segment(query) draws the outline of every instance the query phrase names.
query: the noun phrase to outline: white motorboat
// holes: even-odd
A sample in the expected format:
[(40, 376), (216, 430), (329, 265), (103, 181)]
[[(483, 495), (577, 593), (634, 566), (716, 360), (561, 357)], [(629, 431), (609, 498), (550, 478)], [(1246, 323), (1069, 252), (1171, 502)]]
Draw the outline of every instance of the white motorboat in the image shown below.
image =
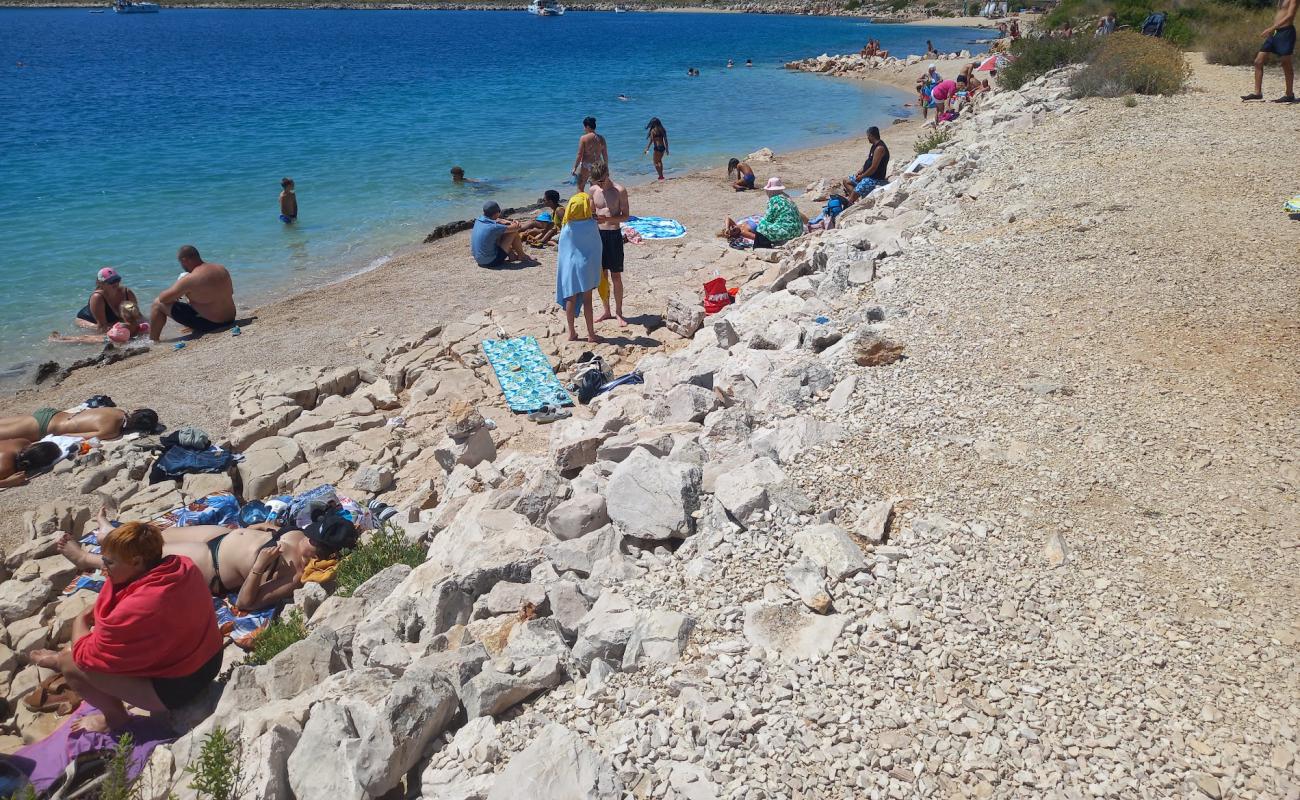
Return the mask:
[(113, 4), (113, 8), (116, 13), (123, 14), (152, 13), (157, 13), (161, 10), (159, 3), (127, 0), (116, 0)]
[(533, 0), (527, 8), (528, 13), (539, 16), (560, 16), (564, 15), (566, 8), (556, 0)]

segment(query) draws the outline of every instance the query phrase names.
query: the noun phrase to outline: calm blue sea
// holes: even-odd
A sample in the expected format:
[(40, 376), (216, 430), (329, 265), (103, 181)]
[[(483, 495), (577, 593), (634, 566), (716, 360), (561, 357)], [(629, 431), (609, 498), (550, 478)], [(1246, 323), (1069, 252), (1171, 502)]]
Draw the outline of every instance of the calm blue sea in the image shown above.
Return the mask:
[[(50, 329), (70, 330), (72, 314), (87, 300), (97, 267), (114, 264), (145, 302), (177, 275), (176, 247), (193, 242), (207, 258), (231, 266), (242, 304), (367, 267), (399, 247), (417, 242), (438, 223), (471, 216), (487, 196), (510, 202), (531, 202), (546, 188), (564, 188), (584, 115), (593, 114), (608, 139), (615, 173), (634, 182), (651, 174), (651, 162), (641, 155), (647, 118), (660, 116), (670, 133), (672, 173), (724, 162), (761, 146), (784, 150), (844, 137), (904, 113), (901, 93), (781, 69), (786, 60), (858, 49), (870, 35), (893, 51), (923, 51), (926, 38), (944, 51), (972, 47), (978, 31), (890, 26), (843, 18), (583, 12), (547, 19), (511, 12), (167, 10), (155, 15), (90, 14), (87, 10), (0, 10), (0, 283), (0, 369), (39, 355)], [(297, 181), (302, 218), (291, 228), (277, 222), (279, 181), (286, 174)], [(455, 163), (493, 188), (451, 186), (448, 171)]]

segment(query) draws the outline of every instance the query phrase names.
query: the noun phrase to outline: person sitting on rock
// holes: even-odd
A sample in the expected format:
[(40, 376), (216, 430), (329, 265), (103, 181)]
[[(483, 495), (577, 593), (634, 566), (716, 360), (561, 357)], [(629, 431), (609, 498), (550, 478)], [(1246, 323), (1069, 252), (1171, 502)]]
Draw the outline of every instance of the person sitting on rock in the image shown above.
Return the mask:
[(63, 450), (53, 442), (33, 442), (23, 439), (0, 440), (0, 488), (10, 488), (25, 485), (28, 481), (31, 474), (45, 469), (59, 460)]
[(853, 204), (875, 189), (884, 186), (888, 183), (887, 174), (890, 155), (887, 147), (881, 139), (880, 131), (877, 126), (870, 126), (866, 132), (870, 147), (868, 155), (861, 169), (848, 179), (852, 187), (848, 199)]
[(61, 411), (52, 407), (43, 407), (28, 415), (0, 418), (0, 440), (11, 439), (25, 439), (29, 441), (38, 441), (48, 435), (77, 436), (87, 439), (94, 437), (104, 440), (111, 440), (132, 432), (154, 433), (158, 425), (158, 414), (149, 408), (129, 411), (114, 407), (83, 408), (79, 410)]
[(71, 645), (59, 651), (37, 650), (29, 655), (32, 665), (60, 672), (73, 690), (99, 711), (73, 723), (73, 731), (120, 732), (132, 718), (124, 704), (162, 715), (191, 703), (214, 681), (222, 665), (222, 637), (201, 572), (188, 557), (163, 554), (163, 537), (156, 525), (132, 521), (110, 531), (102, 540), (102, 563), (108, 579), (91, 611), (73, 620)]
[[(274, 523), (232, 530), (222, 526), (204, 525), (169, 528), (162, 533), (164, 555), (185, 557), (197, 566), (212, 596), (223, 598), (237, 592), (236, 606), (247, 612), (273, 607), (290, 598), (303, 584), (304, 568), (314, 559), (331, 558), (341, 550), (355, 545), (358, 533), (352, 522), (336, 512), (325, 511), (303, 530), (287, 529), (277, 533)], [(64, 534), (57, 545), (63, 556), (84, 571), (103, 568), (104, 559), (88, 551), (71, 535)], [(109, 528), (106, 511), (100, 510), (100, 531)]]

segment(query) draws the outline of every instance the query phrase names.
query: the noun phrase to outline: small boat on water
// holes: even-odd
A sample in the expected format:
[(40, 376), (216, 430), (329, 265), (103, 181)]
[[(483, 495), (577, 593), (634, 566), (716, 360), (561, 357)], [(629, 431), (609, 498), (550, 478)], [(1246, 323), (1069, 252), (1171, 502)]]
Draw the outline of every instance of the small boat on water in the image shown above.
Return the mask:
[(160, 4), (152, 2), (146, 2), (142, 0), (135, 1), (131, 0), (115, 0), (112, 7), (116, 13), (124, 14), (147, 13), (158, 13), (160, 10)]
[(613, 10), (614, 13), (627, 13), (629, 9), (619, 6), (615, 6)]
[(539, 16), (560, 16), (564, 15), (566, 8), (556, 0), (533, 0), (527, 8), (528, 13)]

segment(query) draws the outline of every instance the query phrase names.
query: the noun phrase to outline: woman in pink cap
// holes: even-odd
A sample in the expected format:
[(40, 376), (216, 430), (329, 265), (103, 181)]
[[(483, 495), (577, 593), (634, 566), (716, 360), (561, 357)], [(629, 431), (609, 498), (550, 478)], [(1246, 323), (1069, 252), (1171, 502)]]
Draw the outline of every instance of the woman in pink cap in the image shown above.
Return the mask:
[[(128, 317), (134, 316), (136, 323), (140, 318), (139, 313), (123, 313), (123, 304), (130, 303), (130, 309), (138, 309), (138, 302), (133, 292), (123, 284), (121, 277), (112, 267), (104, 267), (98, 271), (95, 289), (90, 296), (88, 303), (77, 314), (77, 324), (84, 327), (97, 329), (101, 334), (107, 333), (111, 327), (117, 323), (126, 321)], [(136, 326), (128, 322), (132, 328)]]

